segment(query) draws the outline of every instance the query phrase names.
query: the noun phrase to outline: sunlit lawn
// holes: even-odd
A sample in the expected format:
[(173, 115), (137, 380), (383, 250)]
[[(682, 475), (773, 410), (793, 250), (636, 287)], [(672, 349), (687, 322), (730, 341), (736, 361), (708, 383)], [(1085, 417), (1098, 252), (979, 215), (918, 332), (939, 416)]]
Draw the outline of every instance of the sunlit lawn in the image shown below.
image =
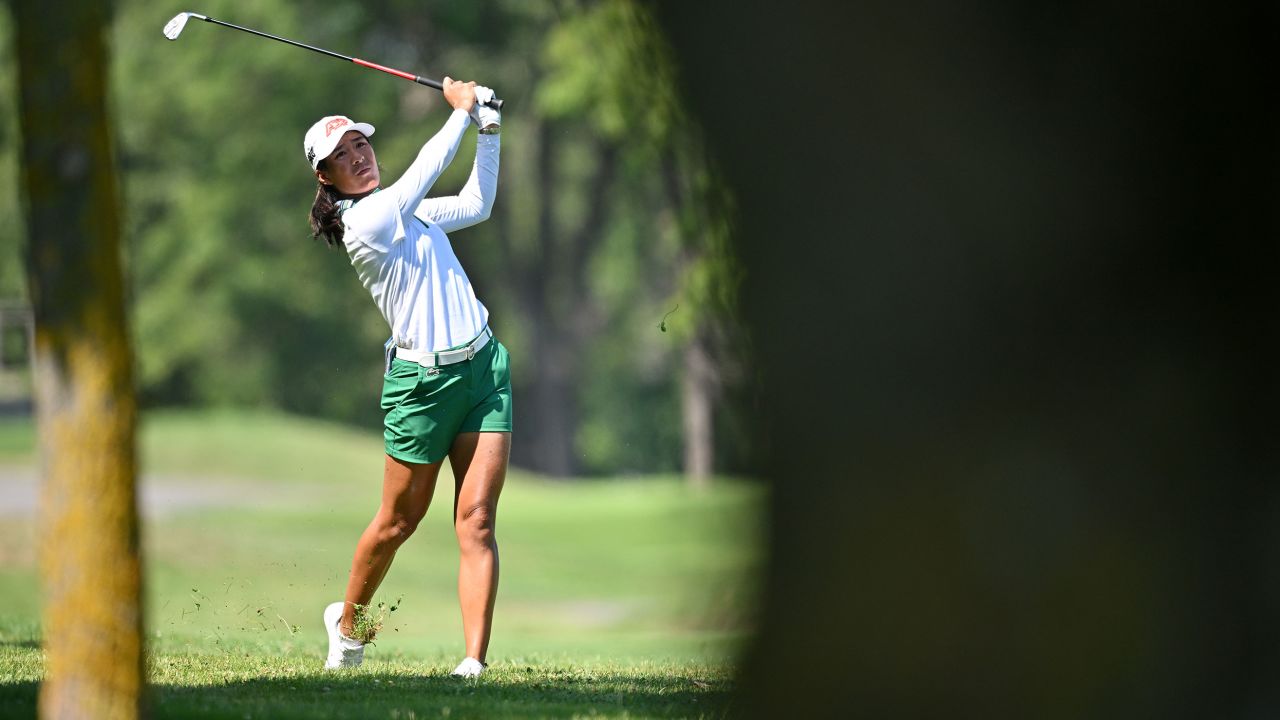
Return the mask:
[[(341, 677), (318, 672), (326, 646), (319, 616), (325, 603), (340, 599), (354, 542), (378, 502), (381, 450), (378, 436), (271, 414), (158, 415), (145, 423), (142, 439), (146, 488), (147, 634), (152, 654), (153, 712), (168, 717), (413, 717), (582, 716), (681, 717), (723, 713), (731, 683), (732, 659), (750, 627), (753, 572), (758, 561), (756, 515), (762, 498), (758, 486), (741, 481), (720, 481), (708, 492), (695, 492), (675, 478), (561, 483), (515, 471), (509, 478), (498, 516), (503, 572), (489, 677), (479, 685), (453, 682), (444, 675), (461, 657), (461, 630), (455, 595), (457, 554), (450, 525), (452, 478), (442, 477), (432, 511), (397, 559), (380, 596), (400, 601), (361, 672)], [(37, 589), (30, 508), (0, 506), (0, 674), (0, 714), (30, 717), (40, 666)], [(12, 478), (31, 477), (30, 428), (0, 421), (0, 464)]]

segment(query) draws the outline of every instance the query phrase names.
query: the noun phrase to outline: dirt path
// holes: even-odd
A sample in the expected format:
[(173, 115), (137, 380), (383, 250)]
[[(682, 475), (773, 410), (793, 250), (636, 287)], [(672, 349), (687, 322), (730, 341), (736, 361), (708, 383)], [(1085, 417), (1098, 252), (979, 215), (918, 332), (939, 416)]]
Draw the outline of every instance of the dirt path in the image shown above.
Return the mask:
[[(147, 517), (160, 517), (185, 509), (213, 507), (260, 507), (264, 505), (284, 504), (288, 500), (279, 492), (264, 491), (262, 484), (252, 484), (243, 480), (200, 476), (144, 475), (141, 480), (141, 513)], [(0, 517), (34, 514), (38, 506), (39, 482), (37, 471), (33, 467), (0, 465)]]

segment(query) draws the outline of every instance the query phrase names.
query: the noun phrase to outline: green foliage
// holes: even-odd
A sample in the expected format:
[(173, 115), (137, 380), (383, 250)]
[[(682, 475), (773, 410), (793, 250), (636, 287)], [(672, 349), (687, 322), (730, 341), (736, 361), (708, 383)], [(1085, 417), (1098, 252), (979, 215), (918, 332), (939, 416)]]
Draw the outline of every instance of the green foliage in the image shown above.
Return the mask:
[(659, 147), (689, 123), (678, 102), (673, 60), (647, 10), (631, 0), (606, 0), (587, 6), (563, 19), (548, 35), (544, 53), (545, 65), (552, 71), (539, 89), (538, 108), (549, 118), (584, 117), (604, 138), (651, 145), (646, 151)]
[(608, 228), (603, 229), (591, 260), (590, 295), (603, 310), (610, 331), (593, 344), (582, 402), (588, 421), (579, 432), (578, 445), (585, 469), (599, 473), (631, 468), (678, 468), (684, 438), (680, 437), (678, 365), (683, 347), (714, 331), (723, 357), (734, 343), (733, 324), (738, 278), (729, 244), (732, 203), (702, 145), (700, 131), (683, 110), (675, 62), (647, 7), (629, 0), (602, 0), (570, 13), (548, 36), (544, 56), (548, 73), (539, 86), (538, 107), (548, 118), (578, 123), (619, 149), (624, 172), (619, 174)]
[(0, 5), (0, 189), (0, 214), (5, 220), (0, 226), (0, 302), (26, 298), (21, 246), (24, 235), (23, 215), (19, 207), (19, 154), (20, 148), (18, 130), (16, 62), (12, 33), (12, 22), (7, 5)]
[[(113, 75), (121, 143), (120, 161), (127, 180), (128, 220), (141, 384), (148, 398), (224, 404), (262, 404), (349, 419), (369, 419), (374, 413), (355, 394), (329, 391), (346, 383), (366, 397), (377, 382), (376, 351), (385, 332), (371, 303), (348, 302), (362, 292), (342, 252), (327, 252), (309, 236), (305, 220), (316, 185), (301, 152), (301, 135), (316, 118), (334, 112), (374, 116), (392, 111), (395, 96), (390, 83), (360, 82), (353, 66), (322, 62), (309, 53), (194, 22), (176, 44), (163, 40), (153, 5), (122, 2), (115, 28), (116, 60)], [(226, 13), (242, 24), (265, 28), (297, 28), (303, 15), (290, 3), (214, 4), (204, 10), (215, 17)], [(360, 13), (348, 9), (336, 16), (359, 28)]]
[[(492, 84), (506, 100), (501, 185), (493, 219), (450, 237), (512, 356), (520, 428), (516, 456), (537, 442), (543, 413), (572, 407), (572, 472), (675, 471), (681, 463), (679, 360), (684, 347), (704, 328), (730, 325), (735, 281), (728, 249), (730, 204), (681, 104), (676, 67), (645, 6), (631, 0), (572, 3), (514, 0), (492, 3), (391, 0), (373, 3), (210, 0), (201, 13), (431, 76), (451, 75)], [(319, 116), (341, 112), (376, 124), (375, 146), (386, 177), (395, 178), (443, 120), (447, 109), (437, 92), (342, 62), (196, 21), (173, 43), (159, 33), (171, 12), (139, 0), (119, 0), (111, 32), (115, 148), (124, 188), (125, 258), (140, 391), (146, 406), (266, 407), (376, 428), (385, 325), (343, 253), (310, 238), (306, 220), (316, 186), (301, 151), (301, 134)], [(0, 9), (0, 184), (17, 187), (11, 38), (6, 14)], [(19, 224), (0, 225), (0, 300), (23, 295)], [(578, 379), (554, 407), (534, 407), (532, 391), (559, 371)], [(469, 174), (473, 135), (431, 193), (453, 193)], [(556, 369), (537, 351), (539, 341), (553, 341), (574, 366)], [(18, 219), (16, 192), (0, 194), (0, 213)]]

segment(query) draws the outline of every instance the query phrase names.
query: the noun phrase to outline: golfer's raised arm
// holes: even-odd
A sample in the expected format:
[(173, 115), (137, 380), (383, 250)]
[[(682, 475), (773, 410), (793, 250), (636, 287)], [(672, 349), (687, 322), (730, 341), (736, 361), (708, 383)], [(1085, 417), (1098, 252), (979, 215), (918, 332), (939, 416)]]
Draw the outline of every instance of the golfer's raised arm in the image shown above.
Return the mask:
[(480, 134), (477, 139), (476, 154), (470, 177), (458, 195), (428, 198), (420, 203), (414, 214), (424, 221), (436, 223), (447, 233), (473, 225), (488, 219), (496, 197), (499, 167), (500, 134)]
[(403, 176), (387, 189), (395, 199), (401, 213), (406, 219), (414, 210), (438, 177), (451, 162), (470, 120), (469, 115), (476, 101), (475, 84), (455, 81), (446, 76), (443, 82), (443, 97), (454, 109), (444, 126), (423, 146), (417, 157)]
[(414, 210), (430, 188), (452, 161), (470, 120), (466, 110), (455, 109), (441, 129), (423, 147), (403, 176), (384, 190), (392, 195), (402, 215), (407, 216)]

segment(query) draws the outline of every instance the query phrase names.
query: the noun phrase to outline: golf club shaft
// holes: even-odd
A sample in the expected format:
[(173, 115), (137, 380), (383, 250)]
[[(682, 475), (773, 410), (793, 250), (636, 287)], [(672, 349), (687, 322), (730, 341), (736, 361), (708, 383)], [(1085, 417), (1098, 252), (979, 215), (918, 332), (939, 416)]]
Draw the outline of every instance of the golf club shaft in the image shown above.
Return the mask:
[[(414, 75), (410, 73), (385, 66), (358, 58), (348, 56), (335, 52), (253, 29), (201, 15), (192, 15), (211, 23), (242, 31), (302, 48), (328, 56), (380, 71), (439, 90), (443, 90), (443, 85), (439, 81)], [(495, 98), (485, 104), (497, 110), (501, 110), (503, 100)]]

